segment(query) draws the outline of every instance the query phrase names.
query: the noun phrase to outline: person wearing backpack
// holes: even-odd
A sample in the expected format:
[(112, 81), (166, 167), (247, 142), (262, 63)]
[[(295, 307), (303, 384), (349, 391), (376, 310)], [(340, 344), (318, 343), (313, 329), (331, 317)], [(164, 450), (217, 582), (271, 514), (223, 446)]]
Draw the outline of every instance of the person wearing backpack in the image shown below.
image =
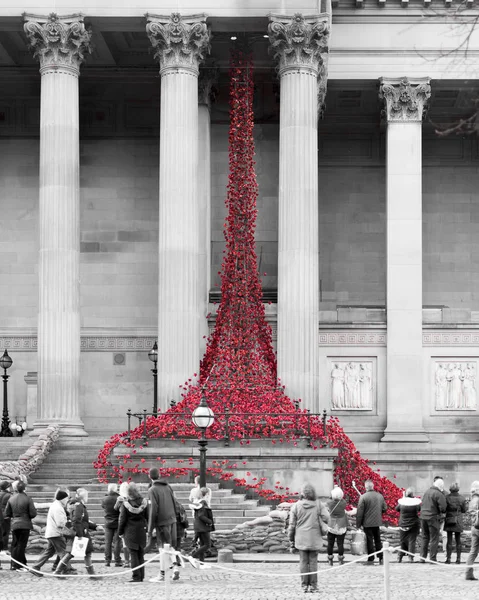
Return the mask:
[(201, 497), (195, 504), (190, 504), (190, 508), (194, 509), (194, 526), (195, 536), (199, 536), (199, 547), (192, 552), (192, 557), (197, 558), (202, 562), (204, 562), (206, 551), (211, 547), (211, 542), (210, 533), (215, 530), (213, 515), (212, 509), (208, 506), (207, 500), (208, 488), (201, 488)]

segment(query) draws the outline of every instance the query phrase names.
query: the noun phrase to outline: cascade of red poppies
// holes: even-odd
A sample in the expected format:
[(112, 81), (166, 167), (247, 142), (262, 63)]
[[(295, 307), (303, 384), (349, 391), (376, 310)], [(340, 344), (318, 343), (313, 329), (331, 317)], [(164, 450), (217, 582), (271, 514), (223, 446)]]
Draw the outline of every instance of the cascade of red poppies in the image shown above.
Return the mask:
[[(357, 503), (358, 495), (353, 485), (354, 480), (361, 486), (365, 479), (373, 479), (376, 489), (384, 494), (389, 507), (386, 519), (394, 523), (396, 519), (395, 505), (402, 492), (395, 484), (372, 469), (343, 430), (336, 418), (329, 419), (325, 438), (321, 419), (313, 417), (308, 428), (306, 412), (288, 397), (277, 379), (276, 362), (270, 325), (266, 321), (254, 239), (257, 213), (256, 203), (258, 192), (254, 163), (253, 62), (251, 56), (235, 50), (231, 55), (230, 79), (229, 177), (226, 201), (228, 211), (224, 230), (226, 245), (221, 274), (221, 299), (217, 312), (215, 329), (208, 341), (197, 384), (189, 381), (179, 385), (183, 389), (182, 400), (163, 414), (149, 417), (146, 422), (132, 431), (129, 439), (126, 432), (112, 436), (101, 450), (95, 463), (100, 481), (121, 480), (133, 473), (147, 472), (146, 467), (132, 461), (132, 454), (136, 453), (135, 442), (146, 434), (148, 438), (167, 438), (181, 439), (198, 435), (190, 417), (203, 394), (216, 415), (215, 424), (208, 429), (207, 437), (220, 440), (225, 436), (225, 412), (228, 412), (228, 439), (271, 438), (271, 443), (296, 443), (308, 433), (315, 448), (327, 445), (338, 449), (334, 475), (335, 480), (343, 489), (350, 502)], [(255, 490), (266, 499), (281, 501), (292, 497), (298, 493), (283, 487), (280, 482), (269, 482), (272, 488), (267, 488), (265, 479), (247, 481), (233, 472), (237, 465), (224, 461), (209, 467), (209, 473), (225, 480), (233, 479), (240, 486)], [(192, 457), (188, 459), (188, 466), (167, 466), (160, 456), (163, 476), (183, 476), (195, 468)], [(121, 444), (127, 451), (118, 466), (111, 461), (111, 452)], [(295, 413), (294, 430), (279, 415)]]

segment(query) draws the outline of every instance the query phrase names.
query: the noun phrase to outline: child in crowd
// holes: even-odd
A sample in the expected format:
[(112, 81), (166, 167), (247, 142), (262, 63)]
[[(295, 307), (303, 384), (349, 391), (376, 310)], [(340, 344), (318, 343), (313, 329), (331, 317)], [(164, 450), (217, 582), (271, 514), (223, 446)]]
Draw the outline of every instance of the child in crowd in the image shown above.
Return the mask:
[(211, 542), (210, 533), (215, 530), (213, 515), (212, 509), (208, 505), (207, 498), (208, 492), (208, 488), (200, 488), (201, 497), (194, 504), (190, 504), (190, 508), (194, 511), (194, 527), (195, 535), (199, 540), (199, 547), (193, 551), (192, 556), (204, 562), (205, 556), (205, 552), (211, 547)]

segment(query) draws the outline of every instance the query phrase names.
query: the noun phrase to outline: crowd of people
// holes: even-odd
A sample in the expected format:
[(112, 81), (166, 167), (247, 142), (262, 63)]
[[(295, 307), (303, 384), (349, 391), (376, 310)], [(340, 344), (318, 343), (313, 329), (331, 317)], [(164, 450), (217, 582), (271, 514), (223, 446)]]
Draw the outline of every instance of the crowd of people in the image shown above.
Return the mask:
[[(90, 532), (98, 529), (105, 532), (104, 565), (131, 569), (131, 583), (141, 583), (145, 577), (145, 554), (155, 546), (159, 549), (167, 545), (179, 551), (189, 525), (187, 511), (177, 499), (171, 486), (161, 479), (157, 467), (149, 470), (150, 485), (144, 498), (135, 482), (109, 485), (101, 504), (104, 514), (104, 525), (98, 525), (90, 520), (88, 512), (88, 491), (82, 487), (73, 491), (58, 489), (48, 511), (45, 532), (47, 546), (31, 567), (27, 568), (26, 548), (37, 512), (34, 503), (27, 493), (25, 480), (0, 481), (0, 550), (10, 549), (10, 569), (31, 573), (41, 578), (44, 565), (55, 556), (52, 570), (59, 576), (77, 573), (70, 563), (75, 553), (73, 549), (76, 540), (83, 540), (85, 572), (92, 578), (97, 578), (92, 562), (93, 545)], [(369, 566), (383, 562), (381, 532), (383, 516), (387, 509), (384, 497), (374, 489), (374, 482), (364, 481), (364, 493), (360, 496), (357, 508), (348, 506), (341, 488), (335, 485), (326, 504), (319, 500), (315, 488), (309, 483), (303, 484), (300, 499), (292, 505), (287, 526), (292, 549), (298, 549), (302, 588), (306, 592), (317, 591), (317, 559), (326, 537), (328, 564), (333, 567), (335, 545), (340, 566), (344, 563), (344, 543), (347, 530), (355, 527), (363, 530), (368, 558), (362, 564)], [(443, 477), (437, 476), (421, 498), (416, 497), (414, 488), (408, 488), (397, 505), (400, 546), (396, 557), (400, 564), (404, 557), (414, 563), (418, 536), (422, 533), (419, 561), (430, 564), (437, 562), (438, 545), (442, 531), (447, 535), (445, 564), (451, 564), (454, 546), (456, 551), (456, 564), (461, 564), (464, 517), (468, 514), (471, 521), (471, 548), (467, 559), (466, 580), (475, 580), (473, 566), (479, 552), (479, 481), (472, 482), (470, 501), (461, 494), (458, 483), (453, 483), (446, 494)], [(192, 511), (194, 531), (191, 556), (203, 562), (211, 546), (211, 533), (215, 528), (211, 504), (212, 490), (201, 486), (197, 477), (189, 497), (189, 507)], [(171, 578), (178, 581), (180, 561), (178, 556), (171, 566)], [(158, 575), (148, 581), (159, 582), (166, 580), (165, 570), (162, 566)]]
[[(124, 567), (131, 570), (132, 576), (129, 583), (141, 583), (145, 577), (145, 554), (155, 546), (159, 549), (168, 544), (171, 548), (179, 550), (189, 524), (186, 510), (176, 498), (173, 489), (166, 481), (161, 481), (158, 468), (151, 468), (149, 474), (150, 483), (146, 497), (142, 496), (135, 482), (108, 485), (107, 492), (101, 503), (104, 514), (104, 525), (99, 525), (91, 521), (88, 512), (88, 491), (84, 488), (79, 488), (72, 492), (61, 489), (57, 490), (48, 511), (45, 532), (47, 546), (32, 566), (27, 567), (26, 548), (37, 512), (32, 499), (27, 495), (25, 481), (0, 482), (0, 551), (10, 549), (10, 569), (31, 573), (39, 578), (43, 576), (41, 570), (50, 559), (56, 556), (52, 569), (57, 576), (78, 573), (69, 563), (74, 555), (73, 547), (76, 539), (84, 542), (84, 562), (87, 574), (93, 579), (98, 578), (92, 563), (93, 542), (90, 533), (93, 529), (105, 532), (104, 566), (110, 567), (113, 560), (115, 567)], [(211, 489), (201, 488), (197, 479), (190, 495), (190, 505), (194, 516), (195, 547), (191, 556), (203, 560), (211, 545), (210, 532), (214, 530), (214, 520), (211, 508)], [(172, 567), (172, 579), (178, 581), (180, 561), (178, 556)], [(159, 574), (149, 581), (160, 582), (165, 580), (165, 571), (161, 568)]]

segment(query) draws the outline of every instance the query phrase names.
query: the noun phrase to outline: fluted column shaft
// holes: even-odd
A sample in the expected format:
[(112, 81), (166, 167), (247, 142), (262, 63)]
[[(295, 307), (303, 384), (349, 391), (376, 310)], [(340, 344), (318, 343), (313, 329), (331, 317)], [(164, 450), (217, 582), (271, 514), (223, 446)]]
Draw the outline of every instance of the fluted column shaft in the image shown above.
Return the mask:
[(280, 105), (279, 221), (278, 240), (278, 313), (277, 336), (278, 374), (289, 396), (302, 400), (302, 406), (314, 412), (318, 410), (319, 365), (318, 328), (319, 304), (319, 256), (318, 189), (318, 77), (322, 60), (319, 48), (324, 51), (322, 42), (327, 34), (326, 19), (304, 19), (300, 14), (292, 18), (273, 18), (269, 28), (270, 40), (278, 58), (281, 88)]
[(198, 276), (200, 263), (199, 258), (198, 144), (198, 64), (208, 45), (208, 35), (203, 16), (190, 19), (175, 14), (170, 17), (148, 17), (147, 31), (160, 63), (161, 87), (159, 193), (159, 301), (158, 324), (158, 394), (160, 410), (165, 410), (172, 400), (179, 401), (181, 385), (198, 373), (200, 357), (199, 315), (200, 309)]
[(87, 435), (80, 418), (79, 397), (80, 375), (80, 322), (79, 261), (80, 239), (79, 208), (79, 96), (78, 87), (79, 67), (83, 57), (82, 51), (89, 49), (90, 34), (84, 30), (81, 16), (62, 19), (53, 14), (45, 18), (26, 15), (25, 29), (30, 42), (40, 60), (41, 87), (40, 135), (39, 238), (39, 306), (38, 329), (38, 422), (34, 425), (37, 431), (48, 423), (59, 422), (65, 435)]
[(385, 112), (387, 119), (387, 159), (386, 197), (387, 243), (387, 426), (382, 442), (428, 442), (423, 427), (423, 408), (422, 288), (422, 120), (424, 108), (430, 95), (429, 79), (411, 80), (405, 79), (381, 79), (380, 94), (385, 103)]

